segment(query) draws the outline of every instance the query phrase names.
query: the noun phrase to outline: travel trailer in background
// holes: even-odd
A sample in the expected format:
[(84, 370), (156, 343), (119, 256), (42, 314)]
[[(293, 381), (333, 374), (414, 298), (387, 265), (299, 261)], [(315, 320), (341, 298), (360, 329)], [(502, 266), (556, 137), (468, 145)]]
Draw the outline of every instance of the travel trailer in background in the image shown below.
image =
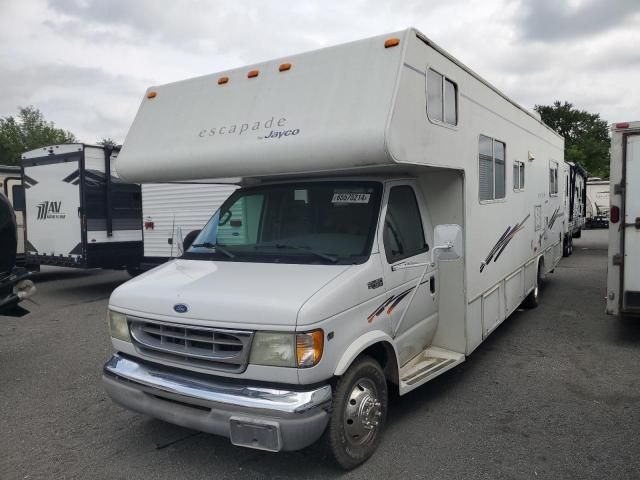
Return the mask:
[(237, 187), (233, 185), (197, 183), (165, 183), (161, 184), (141, 184), (144, 254), (144, 258), (141, 264), (141, 270), (147, 270), (178, 256), (182, 255), (184, 241), (189, 240), (201, 229), (220, 206)]
[(613, 315), (640, 315), (640, 147), (640, 121), (634, 122), (623, 122), (612, 125), (610, 172), (610, 196), (611, 200), (609, 230), (607, 290), (606, 312)]
[(22, 185), (21, 171), (19, 166), (12, 166), (0, 165), (0, 189), (14, 209), (16, 219), (17, 243), (16, 264), (20, 266), (25, 266), (25, 235), (24, 212), (24, 189)]
[(564, 237), (563, 248), (563, 256), (569, 256), (573, 251), (573, 238), (581, 238), (582, 230), (585, 226), (586, 208), (586, 194), (587, 172), (581, 165), (571, 162), (564, 162), (564, 211), (564, 218), (563, 222), (566, 228)]
[(610, 185), (609, 181), (601, 179), (597, 177), (588, 178), (587, 184), (586, 199), (586, 215), (585, 224), (586, 228), (607, 228), (608, 224), (610, 193)]
[(125, 183), (118, 178), (113, 165), (117, 156), (119, 149), (81, 144), (62, 144), (37, 149), (23, 154), (22, 161), (27, 235), (26, 242), (26, 260), (28, 264), (41, 265), (55, 265), (79, 268), (122, 268), (137, 269), (142, 258), (142, 216), (140, 186), (133, 184)]
[(104, 366), (103, 381), (110, 398), (127, 408), (190, 428), (229, 437), (234, 445), (273, 451), (302, 449), (325, 435), (334, 459), (346, 469), (366, 461), (379, 444), (387, 418), (389, 387), (404, 395), (462, 362), (519, 306), (535, 307), (539, 302), (540, 282), (561, 260), (563, 243), (563, 138), (413, 28), (399, 32), (148, 89), (118, 158), (118, 174), (130, 182), (161, 182), (236, 177), (239, 188), (222, 204), (184, 255), (117, 287), (109, 301), (109, 323), (114, 353)]

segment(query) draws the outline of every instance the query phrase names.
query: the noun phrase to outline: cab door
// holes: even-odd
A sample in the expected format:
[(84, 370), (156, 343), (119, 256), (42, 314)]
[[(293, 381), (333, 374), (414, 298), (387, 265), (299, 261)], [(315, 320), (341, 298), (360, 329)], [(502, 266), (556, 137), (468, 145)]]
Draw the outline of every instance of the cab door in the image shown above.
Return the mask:
[(429, 244), (427, 240), (432, 230), (431, 222), (423, 200), (414, 180), (388, 182), (385, 188), (383, 217), (378, 234), (382, 241), (381, 255), (384, 271), (384, 282), (387, 293), (385, 304), (385, 312), (389, 317), (397, 348), (400, 364), (403, 365), (430, 345), (436, 330), (438, 319), (437, 268), (431, 265), (425, 266), (430, 260)]

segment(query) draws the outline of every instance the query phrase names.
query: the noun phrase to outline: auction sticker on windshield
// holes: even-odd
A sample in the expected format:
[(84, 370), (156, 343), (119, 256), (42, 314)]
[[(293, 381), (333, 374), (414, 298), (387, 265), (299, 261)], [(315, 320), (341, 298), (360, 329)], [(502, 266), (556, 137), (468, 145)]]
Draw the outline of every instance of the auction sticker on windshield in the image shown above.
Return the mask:
[(369, 193), (363, 194), (365, 193), (334, 193), (332, 200), (332, 203), (369, 203), (370, 195)]

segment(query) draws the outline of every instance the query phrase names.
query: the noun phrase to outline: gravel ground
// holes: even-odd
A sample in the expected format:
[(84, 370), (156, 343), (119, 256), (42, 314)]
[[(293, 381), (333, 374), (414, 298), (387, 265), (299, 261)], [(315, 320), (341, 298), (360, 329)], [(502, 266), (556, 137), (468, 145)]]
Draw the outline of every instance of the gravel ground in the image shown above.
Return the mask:
[(0, 479), (47, 478), (171, 479), (228, 478), (394, 478), (475, 479), (520, 478), (575, 479), (598, 478), (625, 479), (640, 478), (640, 380), (640, 320), (622, 320), (604, 315), (606, 260), (606, 232), (594, 229), (575, 242), (575, 252), (545, 280), (541, 304), (536, 310), (516, 312), (485, 341), (463, 364), (404, 397), (393, 399), (384, 439), (374, 457), (361, 467), (347, 474), (336, 469), (320, 449), (312, 447), (300, 452), (272, 454), (233, 447), (226, 439), (191, 431), (126, 411), (112, 404), (101, 387), (100, 371), (110, 352), (105, 313), (109, 293), (129, 277), (122, 272), (45, 269), (37, 278), (37, 304), (26, 304), (32, 313), (21, 319), (0, 317)]

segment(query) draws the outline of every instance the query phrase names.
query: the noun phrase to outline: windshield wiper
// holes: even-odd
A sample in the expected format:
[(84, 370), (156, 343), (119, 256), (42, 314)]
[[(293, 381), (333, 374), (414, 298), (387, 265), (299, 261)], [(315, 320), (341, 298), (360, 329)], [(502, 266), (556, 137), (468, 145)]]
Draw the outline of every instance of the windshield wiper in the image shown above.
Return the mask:
[(237, 256), (225, 248), (220, 244), (215, 244), (211, 242), (202, 242), (204, 243), (194, 244), (190, 246), (193, 247), (197, 247), (195, 248), (201, 247), (211, 249), (215, 249), (216, 252), (220, 251), (222, 253), (228, 257), (229, 258), (233, 259)]
[(325, 253), (314, 250), (309, 247), (305, 247), (293, 245), (276, 243), (270, 245), (268, 244), (256, 245), (257, 248), (273, 247), (279, 249), (291, 249), (300, 251), (311, 254), (328, 261), (332, 263), (337, 263), (337, 257)]

